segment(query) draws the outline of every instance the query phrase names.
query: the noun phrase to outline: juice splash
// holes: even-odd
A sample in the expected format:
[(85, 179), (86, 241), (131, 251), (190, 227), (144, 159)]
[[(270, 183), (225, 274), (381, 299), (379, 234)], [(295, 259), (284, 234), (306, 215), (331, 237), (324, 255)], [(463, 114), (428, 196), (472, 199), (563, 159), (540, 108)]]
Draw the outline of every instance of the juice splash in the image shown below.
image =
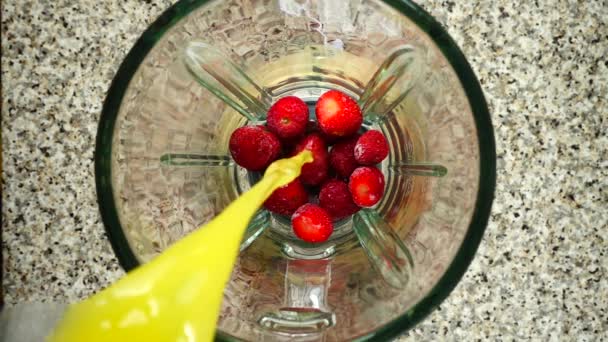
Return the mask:
[(134, 270), (114, 284), (90, 298), (70, 307), (49, 340), (65, 342), (76, 341), (211, 341), (214, 336), (224, 288), (228, 280), (237, 257), (241, 240), (248, 223), (257, 210), (275, 189), (289, 183), (299, 176), (302, 166), (314, 159), (309, 151), (304, 151), (293, 157), (275, 161), (268, 168), (263, 178), (252, 188), (241, 196), (210, 222), (173, 245), (152, 261)]

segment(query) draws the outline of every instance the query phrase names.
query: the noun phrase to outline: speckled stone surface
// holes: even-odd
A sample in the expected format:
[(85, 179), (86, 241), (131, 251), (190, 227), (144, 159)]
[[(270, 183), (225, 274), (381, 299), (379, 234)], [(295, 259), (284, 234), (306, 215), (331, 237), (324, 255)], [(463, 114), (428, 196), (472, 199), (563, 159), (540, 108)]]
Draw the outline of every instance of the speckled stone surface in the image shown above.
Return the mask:
[[(481, 82), (492, 113), (497, 145), (498, 178), (495, 203), (486, 236), (471, 267), (448, 299), (422, 323), (402, 337), (400, 341), (431, 340), (565, 340), (600, 341), (608, 338), (608, 2), (604, 1), (449, 1), (431, 0), (422, 3), (447, 29), (465, 53)], [(105, 235), (96, 204), (93, 169), (94, 140), (103, 98), (118, 65), (141, 33), (172, 1), (20, 1), (2, 1), (2, 213), (5, 301), (9, 304), (30, 301), (73, 301), (88, 295), (117, 279), (122, 273)]]

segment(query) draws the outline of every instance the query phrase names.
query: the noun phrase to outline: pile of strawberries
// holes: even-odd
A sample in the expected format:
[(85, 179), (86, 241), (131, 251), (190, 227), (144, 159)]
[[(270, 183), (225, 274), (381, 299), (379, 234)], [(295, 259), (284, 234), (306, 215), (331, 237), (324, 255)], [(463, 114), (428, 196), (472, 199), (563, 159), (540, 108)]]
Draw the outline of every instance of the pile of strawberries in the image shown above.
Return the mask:
[(342, 92), (330, 89), (319, 98), (315, 108), (316, 122), (308, 121), (309, 113), (307, 105), (300, 99), (294, 96), (283, 97), (269, 109), (266, 126), (246, 126), (238, 128), (232, 133), (229, 144), (231, 155), (237, 164), (251, 171), (262, 171), (278, 158), (294, 155), (306, 149), (312, 152), (314, 160), (303, 166), (300, 177), (275, 191), (264, 204), (267, 210), (282, 215), (290, 216), (294, 233), (303, 240), (312, 243), (326, 241), (333, 231), (333, 222), (356, 213), (362, 207), (371, 207), (380, 200), (384, 192), (384, 174), (374, 166), (386, 158), (389, 152), (387, 141), (381, 131), (371, 130), (359, 135), (362, 122), (361, 110), (354, 100)]

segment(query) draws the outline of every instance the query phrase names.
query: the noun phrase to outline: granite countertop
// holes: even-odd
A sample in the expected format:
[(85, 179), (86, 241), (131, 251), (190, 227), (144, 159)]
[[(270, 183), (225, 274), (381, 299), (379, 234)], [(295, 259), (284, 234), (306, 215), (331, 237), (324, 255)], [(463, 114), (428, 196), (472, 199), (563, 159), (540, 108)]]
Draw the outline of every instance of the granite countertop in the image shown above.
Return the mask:
[[(496, 135), (498, 174), (496, 196), (489, 226), (476, 258), (458, 286), (440, 308), (400, 340), (483, 340), (519, 339), (596, 341), (608, 338), (608, 99), (608, 4), (604, 1), (455, 1), (433, 0), (422, 3), (447, 29), (465, 53), (480, 80), (490, 107)], [(93, 164), (94, 141), (104, 95), (121, 61), (139, 35), (172, 1), (28, 1), (6, 0), (2, 7), (2, 240), (5, 301), (9, 305), (32, 301), (73, 301), (87, 296), (112, 282), (123, 274), (106, 238), (96, 203)]]

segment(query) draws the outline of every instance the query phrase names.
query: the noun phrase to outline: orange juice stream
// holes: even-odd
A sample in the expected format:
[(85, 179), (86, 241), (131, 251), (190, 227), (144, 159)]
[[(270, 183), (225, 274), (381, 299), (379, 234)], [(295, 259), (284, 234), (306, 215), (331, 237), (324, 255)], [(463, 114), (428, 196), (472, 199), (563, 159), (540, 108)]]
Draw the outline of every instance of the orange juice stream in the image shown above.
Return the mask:
[(237, 257), (241, 240), (248, 223), (257, 210), (275, 189), (289, 183), (299, 176), (303, 164), (313, 161), (312, 153), (304, 151), (294, 157), (276, 161), (269, 166), (262, 180), (232, 203), (213, 220), (170, 247), (150, 262), (137, 268), (114, 284), (90, 298), (69, 308), (49, 340), (61, 342), (78, 341), (211, 341), (214, 336), (224, 288), (228, 280)]

